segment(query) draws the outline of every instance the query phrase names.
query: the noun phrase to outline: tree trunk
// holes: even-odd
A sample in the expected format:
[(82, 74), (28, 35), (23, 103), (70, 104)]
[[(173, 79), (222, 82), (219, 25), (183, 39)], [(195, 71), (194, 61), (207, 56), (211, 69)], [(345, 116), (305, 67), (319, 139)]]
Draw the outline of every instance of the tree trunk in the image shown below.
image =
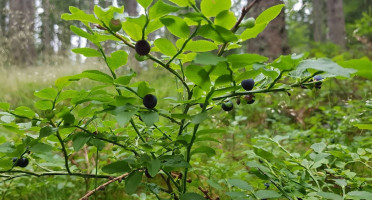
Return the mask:
[(137, 4), (136, 0), (123, 0), (124, 2), (125, 12), (128, 13), (129, 16), (137, 16), (138, 14), (137, 8)]
[(51, 43), (53, 35), (53, 23), (51, 23), (51, 15), (50, 11), (51, 9), (49, 0), (43, 0), (42, 3), (42, 7), (44, 11), (41, 18), (42, 22), (42, 30), (41, 34), (42, 38), (42, 53), (44, 57), (44, 59), (47, 58), (48, 60), (49, 56), (53, 53), (53, 51)]
[(312, 6), (313, 6), (312, 16), (313, 20), (313, 37), (314, 41), (319, 42), (323, 42), (325, 39), (325, 2), (322, 0), (313, 0)]
[[(257, 53), (268, 57), (272, 60), (283, 54), (287, 54), (290, 53), (285, 27), (285, 14), (283, 10), (276, 19), (270, 22), (266, 28), (263, 32), (259, 34), (257, 38), (249, 40), (248, 43), (248, 52), (253, 53)], [(280, 0), (263, 0), (258, 2), (250, 12), (250, 16), (256, 17), (265, 10), (270, 7), (279, 4), (284, 3)]]
[(34, 37), (35, 35), (34, 29), (35, 13), (35, 2), (31, 0), (10, 0), (9, 3), (10, 12), (9, 19), (9, 47), (10, 53), (10, 63), (18, 65), (34, 64), (36, 60), (36, 53)]
[(343, 4), (342, 0), (328, 0), (327, 3), (327, 7), (328, 13), (327, 11), (328, 19), (328, 26), (329, 30), (328, 35), (329, 40), (334, 43), (341, 46), (341, 47), (345, 47), (346, 40), (345, 39), (346, 35), (345, 30), (345, 22), (343, 8)]
[(7, 15), (6, 6), (7, 0), (0, 0), (0, 37), (4, 37), (6, 34), (5, 35), (6, 25), (6, 19)]

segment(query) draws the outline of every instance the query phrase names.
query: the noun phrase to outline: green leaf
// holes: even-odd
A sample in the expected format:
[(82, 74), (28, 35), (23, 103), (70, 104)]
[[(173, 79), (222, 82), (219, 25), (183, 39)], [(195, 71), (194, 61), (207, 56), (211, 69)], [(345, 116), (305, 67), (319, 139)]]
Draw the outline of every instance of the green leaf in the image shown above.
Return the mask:
[(210, 39), (214, 41), (221, 42), (221, 43), (228, 42), (234, 42), (238, 41), (238, 39), (236, 35), (229, 30), (221, 26), (217, 25), (212, 25), (208, 24), (200, 27), (197, 34), (205, 38)]
[(107, 74), (97, 70), (87, 70), (82, 73), (78, 75), (74, 76), (74, 77), (79, 78), (87, 78), (91, 80), (97, 81), (105, 83), (113, 83), (113, 80), (111, 76), (107, 75)]
[(210, 147), (206, 146), (201, 146), (195, 149), (191, 152), (192, 156), (194, 154), (200, 153), (204, 153), (208, 155), (208, 157), (210, 157), (216, 155), (216, 154), (215, 150)]
[(158, 0), (149, 10), (149, 18), (151, 19), (155, 19), (164, 16), (169, 13), (178, 11), (181, 8), (173, 6), (169, 4), (165, 3), (161, 0)]
[(70, 26), (71, 31), (77, 35), (85, 38), (91, 41), (92, 41), (93, 35), (90, 34), (80, 28), (73, 25)]
[(35, 112), (33, 111), (29, 108), (24, 106), (19, 106), (21, 107), (17, 107), (13, 112), (15, 115), (26, 117), (31, 119), (32, 118), (35, 116)]
[(239, 68), (247, 66), (255, 63), (267, 61), (268, 59), (269, 58), (256, 54), (234, 54), (227, 56), (227, 60), (231, 63), (233, 68)]
[(120, 67), (125, 65), (127, 63), (128, 57), (128, 53), (123, 50), (118, 50), (111, 54), (111, 57), (107, 57), (107, 62), (111, 70), (114, 71)]
[(116, 119), (118, 122), (119, 126), (124, 127), (129, 121), (132, 117), (137, 111), (138, 110), (133, 110), (129, 111), (123, 112), (118, 113), (115, 115)]
[(38, 109), (41, 110), (49, 110), (53, 108), (53, 103), (49, 100), (38, 100), (40, 101), (35, 102), (34, 106)]
[(350, 77), (350, 73), (351, 74), (356, 72), (356, 70), (342, 67), (336, 63), (328, 59), (320, 59), (314, 60), (316, 59), (310, 59), (301, 61), (296, 70), (295, 74), (302, 74), (305, 70), (309, 69), (313, 69), (326, 72), (331, 75), (338, 76), (346, 77)]
[(57, 104), (62, 101), (67, 99), (71, 99), (77, 96), (78, 95), (78, 91), (74, 90), (65, 90), (63, 91), (59, 94), (56, 102)]
[(77, 151), (78, 151), (90, 140), (92, 136), (91, 136), (88, 134), (80, 132), (81, 133), (76, 134), (73, 139), (72, 141), (74, 150)]
[(84, 22), (94, 23), (97, 24), (101, 24), (101, 23), (98, 19), (97, 20), (93, 14), (87, 14), (83, 11), (75, 7), (71, 6), (70, 5), (69, 9), (71, 13), (71, 14), (66, 13), (62, 14), (61, 18), (64, 20), (76, 20)]
[(0, 153), (11, 153), (15, 150), (14, 145), (13, 146), (10, 142), (7, 142), (0, 144)]
[(255, 192), (255, 195), (260, 199), (278, 198), (281, 197), (281, 194), (277, 193), (276, 191), (270, 190), (259, 190)]
[(209, 89), (211, 85), (210, 79), (208, 74), (204, 68), (200, 66), (194, 65), (190, 65), (186, 67), (185, 72), (186, 77), (194, 83), (200, 87), (205, 90), (209, 90)]
[(347, 186), (347, 183), (345, 179), (334, 179), (335, 183), (340, 186), (343, 187)]
[(227, 75), (222, 75), (217, 78), (215, 82), (215, 86), (218, 86), (230, 83), (232, 82), (231, 77), (232, 76), (225, 74)]
[(247, 196), (247, 194), (243, 192), (226, 192), (224, 193), (233, 199), (235, 199), (239, 198), (239, 199), (240, 200), (240, 198), (244, 199), (246, 198), (243, 198)]
[(315, 144), (311, 145), (310, 149), (311, 147), (315, 152), (320, 153), (326, 148), (326, 144), (321, 142), (322, 143), (313, 143)]
[(1, 116), (0, 120), (6, 123), (13, 123), (11, 122), (15, 121), (16, 117), (10, 114), (6, 113), (5, 112), (3, 116)]
[(298, 54), (300, 55), (294, 54), (290, 55), (282, 55), (278, 58), (273, 61), (271, 65), (272, 66), (281, 70), (281, 71), (288, 70), (293, 70), (299, 63), (304, 57), (304, 54)]
[(48, 88), (38, 91), (34, 92), (34, 95), (37, 97), (42, 99), (53, 100), (55, 99), (58, 93), (57, 89), (53, 88)]
[(208, 181), (207, 179), (207, 183), (214, 188), (221, 191), (222, 190), (224, 189), (219, 185), (221, 184), (218, 184), (218, 183), (214, 181), (209, 179)]
[(208, 118), (208, 116), (207, 112), (202, 112), (197, 114), (193, 116), (192, 117), (192, 121), (190, 121), (194, 124), (199, 124)]
[(56, 78), (55, 85), (59, 90), (60, 90), (67, 86), (71, 84), (71, 81), (69, 79), (72, 77), (68, 76), (64, 76), (66, 77), (61, 77), (57, 79)]
[(205, 52), (203, 53), (198, 53), (196, 57), (195, 58), (194, 62), (199, 64), (206, 65), (216, 65), (220, 62), (226, 61), (227, 59), (223, 57), (219, 57), (216, 55), (209, 52)]
[(74, 48), (76, 49), (72, 49), (72, 52), (79, 54), (81, 54), (86, 57), (97, 57), (101, 56), (100, 52), (97, 51), (97, 50), (90, 48)]
[(151, 93), (155, 91), (154, 89), (150, 88), (149, 83), (145, 81), (141, 81), (143, 82), (138, 82), (138, 87), (137, 92), (140, 97), (144, 97), (146, 95)]
[(188, 26), (184, 20), (182, 18), (174, 16), (166, 16), (161, 18), (160, 19), (161, 23), (165, 25), (167, 27), (168, 31), (172, 33), (174, 35), (181, 38), (188, 38), (188, 37), (190, 34), (190, 30)]
[(357, 70), (356, 75), (372, 80), (372, 61), (371, 61), (366, 57), (359, 59), (355, 59), (341, 62), (337, 63), (343, 67), (347, 68), (351, 68)]
[(154, 45), (160, 50), (160, 52), (168, 56), (172, 56), (176, 54), (177, 53), (177, 49), (176, 48), (172, 43), (171, 41), (165, 38), (160, 38), (154, 41)]
[(136, 73), (134, 72), (131, 73), (126, 75), (121, 76), (114, 80), (114, 83), (121, 85), (128, 85), (130, 82), (132, 78), (136, 76)]
[(105, 173), (111, 174), (118, 173), (125, 173), (130, 171), (131, 170), (129, 166), (127, 161), (123, 160), (121, 161), (114, 162), (103, 167), (102, 166), (102, 171)]
[(125, 192), (129, 194), (130, 195), (136, 192), (136, 191), (138, 187), (141, 182), (143, 174), (144, 173), (137, 171), (133, 171), (125, 180), (125, 189), (124, 187)]
[(161, 164), (160, 160), (156, 159), (154, 160), (150, 160), (152, 161), (147, 162), (147, 169), (150, 175), (150, 176), (155, 177), (158, 172), (159, 172), (161, 165)]
[(153, 111), (150, 111), (146, 112), (141, 112), (140, 115), (142, 120), (144, 121), (147, 126), (151, 126), (155, 123), (159, 121), (159, 116), (157, 112)]
[(220, 12), (225, 10), (229, 10), (231, 6), (231, 0), (202, 0), (200, 6), (201, 10), (204, 15), (208, 17), (212, 17), (217, 16)]
[(95, 15), (102, 21), (103, 21), (106, 26), (108, 26), (112, 18), (114, 17), (115, 13), (117, 13), (122, 14), (124, 11), (124, 6), (121, 6), (120, 8), (112, 6), (108, 6), (110, 7), (104, 9), (97, 5), (95, 5), (94, 10)]
[(189, 6), (189, 2), (195, 4), (195, 0), (169, 0), (169, 1), (174, 3), (178, 5), (179, 6), (184, 7)]
[(166, 156), (160, 157), (159, 160), (161, 160), (166, 161), (161, 164), (165, 167), (182, 168), (189, 168), (192, 166), (187, 162), (186, 161), (182, 155), (168, 155)]
[(150, 6), (153, 0), (137, 0), (138, 3), (145, 9)]
[(228, 179), (228, 183), (233, 186), (236, 187), (240, 188), (241, 189), (249, 191), (253, 191), (252, 185), (251, 187), (247, 182), (246, 182), (240, 179)]
[(372, 199), (372, 194), (371, 192), (363, 191), (352, 191), (348, 193), (347, 192), (347, 196), (356, 197), (362, 199)]
[(240, 37), (242, 41), (248, 40), (249, 39), (256, 38), (258, 35), (259, 34), (265, 29), (268, 24), (269, 23), (263, 23), (261, 24), (257, 24), (253, 27), (252, 28), (248, 28), (244, 31), (242, 32), (244, 33), (241, 33)]
[(39, 138), (47, 137), (57, 131), (55, 130), (57, 129), (52, 128), (54, 127), (48, 126), (44, 126), (46, 127), (41, 128), (39, 134)]
[(353, 125), (360, 129), (372, 130), (372, 124), (355, 124), (357, 125)]
[(154, 19), (156, 20), (152, 20), (149, 22), (145, 31), (145, 35), (148, 35), (153, 32), (159, 29), (159, 28), (163, 27), (163, 25), (160, 21), (159, 19)]
[(41, 143), (36, 143), (35, 145), (31, 146), (29, 150), (34, 153), (42, 153), (40, 154), (48, 153), (52, 151), (53, 147), (47, 144)]
[(103, 150), (105, 146), (105, 142), (101, 140), (95, 138), (91, 138), (93, 139), (89, 140), (88, 144), (91, 145), (95, 146), (99, 151)]
[(342, 200), (343, 199), (340, 195), (328, 192), (319, 192), (316, 194), (326, 199), (338, 200)]
[(128, 21), (124, 22), (123, 23), (123, 29), (128, 35), (130, 37), (134, 40), (137, 41), (142, 39), (142, 27), (135, 23)]
[(10, 104), (4, 102), (0, 102), (0, 109), (4, 111), (8, 111), (10, 107)]
[(280, 13), (282, 9), (285, 5), (283, 4), (280, 4), (273, 6), (267, 9), (260, 14), (256, 19), (256, 24), (260, 24), (267, 23), (271, 21), (277, 17)]
[[(202, 52), (211, 51), (217, 49), (218, 49), (218, 47), (215, 43), (205, 40), (197, 40), (195, 41), (189, 41), (184, 49), (184, 51)], [(181, 39), (177, 41), (177, 47), (180, 48), (185, 41), (186, 40)]]
[(189, 193), (185, 193), (180, 196), (180, 200), (204, 200), (206, 199), (202, 196), (196, 193), (188, 192)]
[(69, 113), (68, 113), (64, 115), (63, 116), (63, 120), (65, 125), (69, 125), (74, 124), (75, 120), (75, 118), (73, 114)]
[(231, 29), (235, 24), (237, 20), (233, 12), (232, 12), (228, 10), (223, 10), (225, 11), (220, 12), (215, 19), (214, 23), (217, 25), (221, 26), (227, 29)]

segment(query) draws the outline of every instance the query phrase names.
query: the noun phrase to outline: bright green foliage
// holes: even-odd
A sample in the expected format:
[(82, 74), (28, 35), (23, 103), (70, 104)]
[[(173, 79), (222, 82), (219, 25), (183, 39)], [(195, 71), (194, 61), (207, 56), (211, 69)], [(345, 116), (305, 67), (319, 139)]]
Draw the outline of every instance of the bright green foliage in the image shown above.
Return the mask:
[[(324, 78), (323, 88), (331, 78), (348, 78), (354, 74), (369, 78), (370, 61), (365, 59), (335, 62), (328, 59), (307, 59), (306, 54), (283, 55), (271, 62), (267, 57), (257, 54), (237, 53), (241, 42), (256, 37), (284, 9), (282, 4), (271, 7), (259, 15), (254, 26), (246, 29), (240, 34), (232, 27), (239, 27), (234, 13), (230, 11), (231, 0), (202, 0), (199, 7), (195, 1), (183, 0), (157, 1), (137, 0), (146, 12), (138, 17), (123, 17), (124, 7), (116, 8), (112, 6), (106, 9), (96, 6), (92, 15), (72, 6), (69, 13), (61, 15), (63, 19), (80, 21), (85, 26), (71, 25), (71, 31), (93, 43), (97, 47), (73, 49), (73, 52), (89, 57), (101, 57), (108, 70), (86, 70), (79, 74), (57, 79), (54, 86), (36, 92), (35, 110), (24, 106), (13, 108), (7, 103), (0, 103), (1, 126), (6, 130), (17, 134), (17, 139), (12, 142), (0, 137), (0, 174), (7, 178), (15, 179), (24, 176), (68, 175), (79, 180), (94, 178), (102, 184), (114, 176), (122, 175), (125, 183), (123, 187), (116, 185), (116, 189), (134, 197), (140, 193), (147, 199), (163, 199), (202, 200), (206, 194), (224, 199), (324, 198), (337, 199), (369, 197), (371, 188), (363, 185), (371, 179), (352, 171), (348, 166), (358, 163), (369, 169), (372, 156), (371, 141), (360, 139), (360, 146), (356, 149), (326, 141), (327, 137), (323, 136), (309, 144), (303, 134), (308, 134), (307, 130), (299, 130), (285, 125), (286, 114), (282, 111), (269, 108), (259, 108), (263, 104), (243, 105), (234, 104), (236, 99), (249, 95), (259, 102), (267, 100), (284, 107), (289, 94), (308, 87), (308, 93), (322, 94), (323, 90), (318, 91), (312, 78), (320, 73)], [(118, 45), (134, 48), (137, 41), (146, 40), (153, 46), (151, 53), (136, 58), (149, 67), (153, 67), (148, 61), (153, 62), (157, 70), (167, 72), (165, 79), (176, 80), (175, 85), (165, 85), (160, 88), (149, 80), (142, 80), (132, 71), (122, 74), (124, 65), (132, 66), (128, 61), (128, 52), (122, 49), (107, 53), (103, 44), (109, 40)], [(318, 134), (343, 133), (343, 128), (338, 126), (346, 115), (341, 108), (335, 106), (331, 112), (319, 106), (308, 119), (318, 125), (311, 130)], [(265, 122), (269, 128), (265, 127), (254, 138), (255, 129), (247, 129), (249, 122), (261, 114), (268, 116)], [(11, 160), (13, 156), (33, 158), (26, 171), (16, 171)], [(123, 31), (114, 32), (108, 27), (110, 19), (121, 16)], [(146, 108), (143, 104), (143, 98), (150, 94), (157, 95), (156, 107)], [(161, 28), (174, 37), (152, 39), (147, 35)], [(92, 83), (88, 89), (75, 90), (70, 86), (86, 78)], [(241, 87), (240, 82), (250, 78), (254, 80), (254, 89), (247, 91)], [(301, 104), (304, 98), (295, 98), (302, 110), (317, 105), (317, 100)], [(303, 151), (302, 155), (282, 145), (291, 142), (304, 142), (296, 147)], [(370, 122), (359, 122), (350, 127), (371, 130)], [(325, 124), (323, 116), (337, 118), (334, 124)], [(235, 108), (229, 113), (221, 111), (221, 104), (227, 106)], [(175, 95), (164, 96), (164, 87), (171, 88)], [(272, 99), (268, 93), (276, 93), (280, 98)], [(222, 152), (232, 147), (232, 155)], [(99, 27), (92, 29), (91, 22)], [(201, 189), (209, 187), (209, 192)], [(332, 129), (324, 128), (332, 125)]]

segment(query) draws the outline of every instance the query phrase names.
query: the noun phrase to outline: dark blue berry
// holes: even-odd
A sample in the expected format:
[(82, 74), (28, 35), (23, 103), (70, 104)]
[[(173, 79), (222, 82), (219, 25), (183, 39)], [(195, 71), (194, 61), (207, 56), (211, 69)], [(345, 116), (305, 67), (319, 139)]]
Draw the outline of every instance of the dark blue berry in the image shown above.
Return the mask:
[(241, 86), (246, 90), (248, 91), (253, 89), (254, 85), (254, 80), (252, 79), (245, 79), (247, 80), (243, 80), (241, 83)]
[(150, 52), (151, 48), (149, 44), (146, 40), (139, 40), (135, 45), (135, 49), (138, 55), (139, 54), (141, 56), (147, 55)]
[(143, 101), (143, 105), (148, 108), (150, 109), (154, 108), (157, 104), (157, 100), (156, 96), (155, 96), (151, 94), (146, 94), (148, 95), (144, 96)]
[(233, 104), (230, 100), (227, 102), (222, 103), (222, 109), (225, 111), (231, 111), (233, 108)]

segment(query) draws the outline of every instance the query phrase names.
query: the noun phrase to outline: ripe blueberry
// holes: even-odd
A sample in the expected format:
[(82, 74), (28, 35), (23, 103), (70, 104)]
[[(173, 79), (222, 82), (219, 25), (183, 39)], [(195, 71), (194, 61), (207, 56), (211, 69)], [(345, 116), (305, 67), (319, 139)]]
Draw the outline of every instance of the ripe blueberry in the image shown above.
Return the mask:
[(139, 40), (135, 45), (135, 49), (138, 55), (139, 54), (141, 56), (147, 55), (150, 51), (151, 48), (149, 44), (146, 40)]
[(157, 100), (156, 96), (155, 96), (151, 94), (146, 94), (148, 95), (144, 96), (143, 101), (143, 105), (148, 108), (150, 109), (154, 108), (157, 104)]
[(318, 75), (317, 75), (313, 77), (315, 81), (319, 81), (324, 79), (322, 76)]
[(233, 104), (230, 100), (227, 102), (222, 103), (222, 109), (225, 111), (231, 111), (233, 108)]
[(243, 80), (241, 83), (242, 87), (246, 90), (248, 91), (253, 89), (254, 85), (254, 80), (252, 79), (245, 79), (247, 80)]
[(109, 25), (110, 29), (114, 32), (117, 32), (121, 30), (122, 26), (121, 21), (118, 19), (116, 19), (112, 18), (109, 23)]
[(203, 108), (204, 106), (204, 104), (203, 103), (199, 103), (200, 108)]
[(27, 166), (29, 162), (28, 159), (23, 157), (18, 160), (15, 156), (12, 160), (14, 161), (12, 162), (16, 164), (13, 166), (18, 166), (23, 168)]

